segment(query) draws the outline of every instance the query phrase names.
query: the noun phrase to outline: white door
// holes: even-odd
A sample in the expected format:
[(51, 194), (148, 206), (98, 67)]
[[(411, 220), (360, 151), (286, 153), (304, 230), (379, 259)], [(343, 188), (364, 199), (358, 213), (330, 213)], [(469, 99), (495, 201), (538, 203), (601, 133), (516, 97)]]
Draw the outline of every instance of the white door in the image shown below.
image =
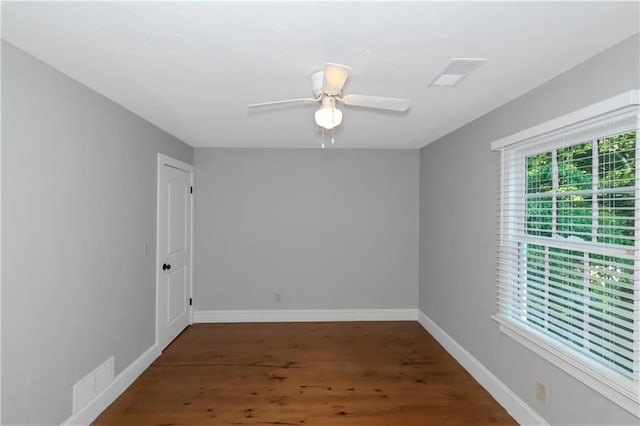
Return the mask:
[(192, 197), (193, 167), (158, 153), (158, 171), (157, 278), (156, 290), (157, 294), (157, 340), (160, 350), (164, 349), (191, 321), (191, 310), (190, 306), (191, 294), (192, 252)]

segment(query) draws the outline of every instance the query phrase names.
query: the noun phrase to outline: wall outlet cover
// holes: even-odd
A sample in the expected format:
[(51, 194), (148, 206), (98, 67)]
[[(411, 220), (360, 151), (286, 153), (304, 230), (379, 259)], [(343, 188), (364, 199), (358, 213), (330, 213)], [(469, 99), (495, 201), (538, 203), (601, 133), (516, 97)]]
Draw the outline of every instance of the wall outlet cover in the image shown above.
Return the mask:
[(547, 400), (547, 388), (545, 384), (538, 382), (536, 382), (536, 399), (545, 404), (546, 404)]

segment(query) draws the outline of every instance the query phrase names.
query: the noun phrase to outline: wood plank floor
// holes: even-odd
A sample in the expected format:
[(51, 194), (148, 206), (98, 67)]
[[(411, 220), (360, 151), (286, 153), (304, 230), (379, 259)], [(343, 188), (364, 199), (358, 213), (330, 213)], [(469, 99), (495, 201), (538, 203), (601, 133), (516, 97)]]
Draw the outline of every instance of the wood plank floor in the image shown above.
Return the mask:
[(142, 375), (95, 421), (95, 425), (341, 425), (347, 426), (394, 425), (512, 425), (516, 423), (496, 401), (416, 322), (399, 322), (279, 323), (247, 324), (195, 324), (186, 329)]

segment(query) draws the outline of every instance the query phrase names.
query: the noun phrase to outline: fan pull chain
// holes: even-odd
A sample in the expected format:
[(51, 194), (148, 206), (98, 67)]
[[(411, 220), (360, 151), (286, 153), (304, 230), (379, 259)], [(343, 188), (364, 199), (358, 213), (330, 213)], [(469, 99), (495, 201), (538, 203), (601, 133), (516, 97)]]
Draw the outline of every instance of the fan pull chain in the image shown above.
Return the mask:
[(322, 128), (322, 141), (321, 148), (324, 149), (325, 147), (324, 139), (325, 137), (325, 130), (326, 129)]
[(334, 144), (335, 140), (334, 139), (335, 128), (332, 128), (332, 133), (331, 144)]

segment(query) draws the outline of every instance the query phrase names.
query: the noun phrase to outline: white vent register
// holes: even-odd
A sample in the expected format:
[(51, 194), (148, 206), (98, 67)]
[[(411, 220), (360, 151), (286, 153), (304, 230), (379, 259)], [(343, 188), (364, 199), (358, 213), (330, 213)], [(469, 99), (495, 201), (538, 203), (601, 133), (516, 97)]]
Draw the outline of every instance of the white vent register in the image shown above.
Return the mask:
[(114, 381), (114, 357), (112, 356), (102, 364), (77, 382), (73, 387), (73, 414), (75, 415), (97, 396), (107, 388)]
[(474, 71), (481, 65), (488, 60), (485, 58), (452, 58), (449, 64), (445, 68), (430, 85), (437, 87), (454, 87), (461, 83), (464, 79)]

